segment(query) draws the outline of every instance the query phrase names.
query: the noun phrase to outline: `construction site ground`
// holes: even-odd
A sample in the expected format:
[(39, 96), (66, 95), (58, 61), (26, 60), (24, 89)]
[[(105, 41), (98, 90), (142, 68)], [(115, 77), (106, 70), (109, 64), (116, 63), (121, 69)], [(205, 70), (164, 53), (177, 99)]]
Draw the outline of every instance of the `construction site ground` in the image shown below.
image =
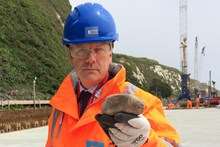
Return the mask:
[(43, 126), (47, 125), (47, 121), (51, 110), (51, 108), (47, 106), (48, 107), (36, 108), (38, 109), (33, 109), (33, 107), (29, 107), (21, 109), (13, 109), (11, 108), (10, 110), (6, 109), (1, 110), (0, 113), (0, 133), (3, 133), (15, 131), (32, 128)]
[[(218, 108), (202, 108), (198, 109), (187, 109), (169, 110), (165, 110), (166, 114), (170, 120), (180, 133), (182, 142), (181, 143), (181, 147), (219, 147), (220, 145), (220, 109)], [(47, 131), (47, 127), (38, 127), (40, 128), (29, 129), (13, 132), (0, 134), (0, 147), (43, 147), (46, 141)]]

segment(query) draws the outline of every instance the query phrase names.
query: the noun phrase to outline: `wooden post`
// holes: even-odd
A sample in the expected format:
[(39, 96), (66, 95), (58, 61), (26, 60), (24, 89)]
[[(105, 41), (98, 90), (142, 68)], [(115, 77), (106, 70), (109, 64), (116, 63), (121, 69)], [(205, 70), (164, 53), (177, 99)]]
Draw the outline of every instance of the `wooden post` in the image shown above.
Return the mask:
[(39, 108), (41, 108), (41, 101), (42, 100), (38, 99), (39, 104)]
[(10, 111), (10, 100), (8, 98), (8, 108)]
[(3, 98), (1, 98), (1, 109), (3, 109)]
[(33, 99), (34, 105), (34, 109), (36, 109), (36, 89), (35, 89), (37, 77), (35, 77), (33, 81)]

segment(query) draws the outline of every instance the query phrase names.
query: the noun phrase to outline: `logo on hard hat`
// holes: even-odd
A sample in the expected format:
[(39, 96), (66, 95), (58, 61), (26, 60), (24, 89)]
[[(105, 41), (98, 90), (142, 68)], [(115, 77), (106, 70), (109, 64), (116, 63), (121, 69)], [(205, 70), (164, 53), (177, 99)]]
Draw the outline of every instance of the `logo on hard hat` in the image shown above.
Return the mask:
[(98, 27), (86, 27), (85, 30), (85, 36), (88, 37), (94, 37), (99, 35), (99, 32)]

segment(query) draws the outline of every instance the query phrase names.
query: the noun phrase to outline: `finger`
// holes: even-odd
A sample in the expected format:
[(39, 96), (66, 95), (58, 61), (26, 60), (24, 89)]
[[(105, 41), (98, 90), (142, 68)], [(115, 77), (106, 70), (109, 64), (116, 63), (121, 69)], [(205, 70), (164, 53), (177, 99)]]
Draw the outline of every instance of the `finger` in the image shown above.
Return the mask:
[(110, 128), (109, 131), (113, 134), (115, 138), (121, 141), (127, 141), (131, 139), (131, 136), (128, 135), (115, 128)]
[(118, 122), (122, 123), (126, 123), (131, 119), (139, 117), (138, 116), (138, 115), (130, 113), (120, 112), (119, 112), (114, 115), (114, 119)]
[(101, 126), (110, 127), (114, 127), (114, 125), (116, 122), (112, 116), (104, 114), (97, 114), (95, 117), (95, 119), (99, 122)]
[(142, 115), (138, 115), (139, 117), (138, 118), (134, 118), (128, 121), (128, 124), (135, 128), (140, 128), (138, 129), (145, 127), (150, 127), (150, 125), (147, 119), (141, 114)]
[(115, 135), (110, 132), (109, 131), (109, 135), (111, 139), (117, 147), (136, 147), (136, 145), (133, 145), (133, 143), (134, 139), (131, 139), (127, 141), (125, 141), (118, 139)]
[(116, 123), (115, 126), (117, 128), (122, 132), (130, 136), (135, 136), (140, 133), (140, 130), (131, 126), (127, 123)]
[(116, 145), (123, 143), (124, 141), (119, 139), (110, 131), (109, 130), (109, 135), (111, 139), (114, 143), (114, 144), (118, 144)]

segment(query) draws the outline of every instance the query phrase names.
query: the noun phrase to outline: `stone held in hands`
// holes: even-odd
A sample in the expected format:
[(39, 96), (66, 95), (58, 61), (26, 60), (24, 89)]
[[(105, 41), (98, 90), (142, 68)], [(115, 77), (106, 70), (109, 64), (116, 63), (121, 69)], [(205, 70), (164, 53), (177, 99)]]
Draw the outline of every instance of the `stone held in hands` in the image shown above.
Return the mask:
[(130, 94), (114, 94), (109, 96), (108, 96), (104, 102), (102, 106), (102, 111), (101, 109), (102, 114), (113, 115), (114, 115), (119, 112), (123, 112), (130, 113), (138, 115), (143, 113), (144, 109), (144, 102), (138, 98), (134, 95)]

